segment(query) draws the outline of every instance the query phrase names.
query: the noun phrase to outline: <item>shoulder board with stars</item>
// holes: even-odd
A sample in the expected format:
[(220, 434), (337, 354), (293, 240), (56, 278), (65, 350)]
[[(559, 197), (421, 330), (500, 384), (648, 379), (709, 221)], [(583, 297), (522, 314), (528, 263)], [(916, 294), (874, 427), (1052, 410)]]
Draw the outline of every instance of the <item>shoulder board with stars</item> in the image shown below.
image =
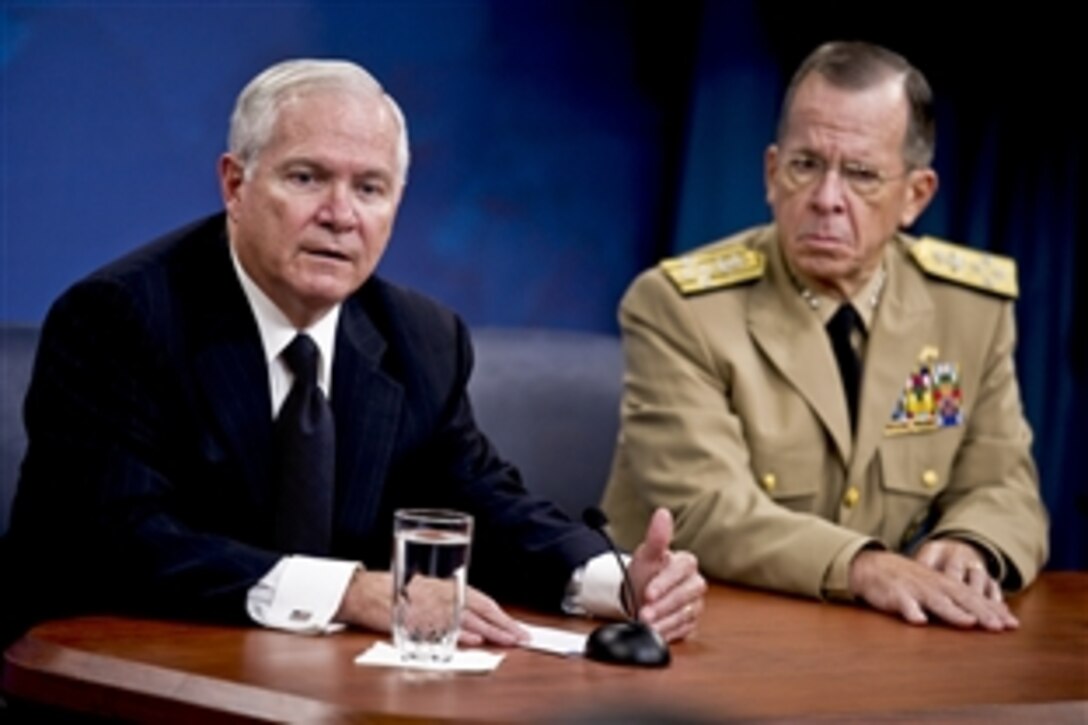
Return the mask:
[(1008, 257), (979, 251), (926, 236), (910, 245), (909, 250), (914, 259), (925, 272), (933, 276), (996, 295), (1014, 299), (1019, 296), (1016, 262)]
[(742, 244), (730, 244), (714, 249), (694, 252), (678, 257), (664, 260), (659, 264), (666, 275), (684, 296), (725, 288), (758, 279), (763, 276), (765, 269), (765, 255)]

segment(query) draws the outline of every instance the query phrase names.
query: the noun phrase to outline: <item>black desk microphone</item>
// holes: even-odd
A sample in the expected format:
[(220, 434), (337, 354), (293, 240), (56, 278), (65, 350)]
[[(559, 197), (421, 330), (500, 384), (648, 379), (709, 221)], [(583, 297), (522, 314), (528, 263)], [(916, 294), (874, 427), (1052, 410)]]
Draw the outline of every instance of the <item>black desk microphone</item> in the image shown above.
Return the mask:
[(630, 579), (627, 567), (606, 530), (607, 518), (601, 510), (593, 506), (584, 510), (583, 522), (602, 536), (616, 558), (623, 576), (623, 585), (621, 589), (621, 602), (628, 618), (627, 622), (615, 622), (599, 626), (587, 638), (584, 654), (587, 658), (613, 664), (648, 667), (663, 667), (668, 665), (671, 659), (668, 647), (659, 634), (648, 625), (637, 620), (637, 596)]

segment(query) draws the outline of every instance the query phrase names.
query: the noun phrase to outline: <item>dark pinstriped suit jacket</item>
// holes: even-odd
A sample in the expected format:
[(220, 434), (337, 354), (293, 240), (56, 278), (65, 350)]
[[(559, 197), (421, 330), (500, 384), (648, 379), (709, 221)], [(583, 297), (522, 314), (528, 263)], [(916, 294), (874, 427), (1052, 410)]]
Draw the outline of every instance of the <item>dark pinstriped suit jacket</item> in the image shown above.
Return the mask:
[[(61, 296), (47, 316), (26, 407), (29, 446), (13, 511), (11, 533), (21, 567), (24, 619), (101, 608), (224, 618), (244, 617), (244, 594), (283, 554), (272, 549), (271, 407), (266, 370), (256, 324), (230, 263), (223, 216), (218, 215), (172, 234), (96, 272)], [(502, 461), (475, 425), (465, 391), (472, 350), (463, 324), (453, 313), (416, 294), (371, 277), (342, 307), (331, 386), (338, 444), (333, 556), (361, 560), (371, 568), (389, 568), (392, 509), (402, 506), (450, 506), (474, 512), (478, 526), (469, 580), (498, 598), (557, 608), (573, 567), (604, 550), (596, 535), (525, 491), (514, 468)]]

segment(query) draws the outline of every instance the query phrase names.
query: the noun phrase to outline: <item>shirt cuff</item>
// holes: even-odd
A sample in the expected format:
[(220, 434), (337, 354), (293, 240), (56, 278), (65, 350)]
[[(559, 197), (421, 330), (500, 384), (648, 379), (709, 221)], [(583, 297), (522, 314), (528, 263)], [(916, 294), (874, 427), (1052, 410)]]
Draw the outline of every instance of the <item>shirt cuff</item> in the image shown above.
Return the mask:
[(856, 599), (849, 588), (849, 574), (852, 563), (857, 554), (864, 549), (871, 548), (884, 548), (877, 540), (861, 538), (848, 544), (841, 549), (826, 570), (821, 591), (824, 598), (832, 601), (847, 602), (852, 602)]
[(254, 621), (264, 626), (304, 634), (320, 634), (338, 631), (345, 625), (332, 622), (354, 573), (361, 566), (356, 562), (295, 555), (282, 558), (247, 594), (247, 612)]
[[(624, 578), (615, 556), (611, 553), (604, 553), (593, 558), (573, 573), (562, 604), (563, 611), (569, 614), (591, 615), (616, 619), (626, 619), (627, 617), (620, 599)], [(629, 561), (629, 557), (624, 556), (625, 566)]]

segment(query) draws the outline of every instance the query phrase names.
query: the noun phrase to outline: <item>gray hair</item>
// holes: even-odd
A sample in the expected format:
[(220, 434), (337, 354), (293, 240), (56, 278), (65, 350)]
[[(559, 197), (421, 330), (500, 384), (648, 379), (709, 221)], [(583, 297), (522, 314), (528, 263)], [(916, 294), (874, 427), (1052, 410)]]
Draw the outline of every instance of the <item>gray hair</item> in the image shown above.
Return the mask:
[(240, 93), (231, 116), (228, 143), (229, 152), (239, 159), (247, 173), (269, 141), (280, 111), (287, 101), (319, 88), (343, 90), (364, 95), (377, 95), (385, 100), (399, 127), (399, 135), (396, 153), (398, 179), (402, 185), (406, 182), (409, 163), (408, 131), (404, 115), (396, 102), (373, 76), (357, 64), (348, 61), (319, 59), (296, 59), (278, 63), (267, 68), (250, 81)]
[(835, 87), (851, 90), (866, 90), (893, 76), (901, 80), (908, 104), (908, 123), (904, 139), (903, 156), (907, 164), (915, 168), (924, 168), (930, 165), (934, 156), (936, 131), (932, 91), (925, 77), (902, 56), (883, 47), (863, 42), (836, 41), (823, 44), (809, 55), (794, 74), (786, 91), (778, 126), (778, 136), (780, 141), (786, 132), (789, 113), (797, 89), (810, 74), (817, 73)]

